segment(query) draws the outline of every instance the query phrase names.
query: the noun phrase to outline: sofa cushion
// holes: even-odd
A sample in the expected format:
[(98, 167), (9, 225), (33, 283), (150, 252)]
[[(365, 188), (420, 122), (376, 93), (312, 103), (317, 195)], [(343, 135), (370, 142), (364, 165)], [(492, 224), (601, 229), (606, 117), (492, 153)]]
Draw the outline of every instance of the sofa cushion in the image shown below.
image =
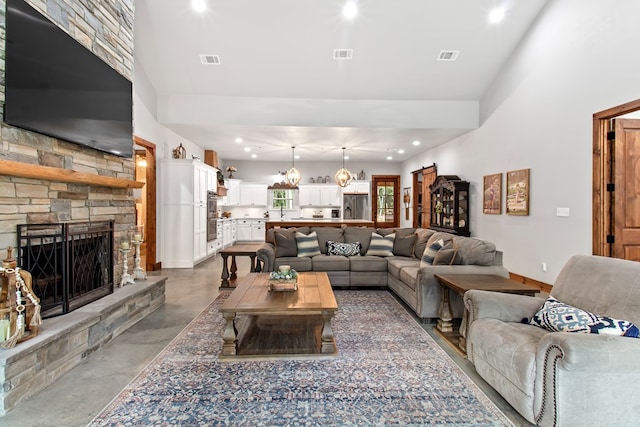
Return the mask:
[(414, 247), (414, 258), (420, 259), (422, 256), (427, 245), (429, 239), (436, 231), (429, 229), (419, 228), (415, 230), (416, 237), (416, 241)]
[(274, 271), (278, 270), (281, 265), (290, 265), (290, 267), (298, 272), (312, 271), (312, 258), (292, 256), (294, 257), (285, 257), (277, 258), (274, 263)]
[(312, 257), (321, 254), (317, 238), (316, 232), (312, 232), (307, 235), (300, 232), (296, 232), (295, 235), (297, 247), (298, 254), (296, 255), (299, 257)]
[(327, 254), (327, 241), (344, 242), (344, 232), (342, 228), (330, 227), (313, 227), (311, 231), (315, 231), (318, 237), (318, 241), (320, 249), (323, 254)]
[(407, 235), (396, 234), (394, 241), (393, 250), (393, 254), (397, 256), (403, 256), (412, 257), (415, 243), (417, 237), (415, 233)]
[(565, 303), (558, 300), (551, 296), (549, 296), (542, 306), (529, 321), (530, 324), (541, 327), (552, 332), (573, 332), (603, 334), (624, 336), (638, 338), (639, 331), (636, 325), (628, 321), (615, 319), (604, 316), (600, 316)]
[(349, 258), (344, 256), (336, 255), (319, 255), (312, 258), (313, 266), (313, 271), (344, 271), (348, 273), (350, 264), (349, 263)]
[(495, 246), (493, 243), (475, 238), (458, 236), (453, 239), (454, 244), (458, 250), (462, 260), (462, 264), (467, 265), (493, 265), (495, 260), (496, 250)]
[(372, 233), (371, 238), (371, 242), (368, 250), (365, 255), (372, 256), (393, 256), (393, 248), (395, 237), (395, 233), (390, 234), (384, 237), (377, 233)]
[(327, 241), (327, 255), (339, 255), (348, 257), (355, 256), (360, 256), (361, 251), (361, 247), (360, 242), (348, 243), (337, 242), (331, 241)]
[(427, 246), (429, 246), (435, 242), (440, 240), (443, 242), (443, 246), (447, 243), (451, 241), (452, 241), (455, 236), (449, 233), (437, 231), (429, 237), (427, 244)]
[(419, 267), (420, 260), (414, 258), (412, 259), (405, 257), (389, 257), (391, 258), (386, 258), (387, 262), (387, 270), (390, 275), (399, 279), (401, 270), (406, 267)]
[(461, 264), (461, 258), (459, 254), (457, 249), (453, 244), (453, 242), (448, 242), (437, 252), (433, 260), (433, 265), (457, 265)]
[(275, 232), (278, 230), (287, 230), (295, 232), (300, 232), (304, 234), (309, 234), (310, 231), (310, 227), (306, 226), (302, 226), (304, 227), (298, 227), (284, 228), (286, 229), (280, 228), (271, 228), (267, 230), (266, 235), (265, 242), (273, 244), (275, 247), (276, 243), (275, 236)]
[(371, 234), (376, 230), (371, 227), (346, 227), (344, 230), (344, 243), (352, 243), (359, 242), (361, 245), (361, 255), (365, 254), (369, 248), (369, 246), (371, 239)]
[(418, 280), (419, 267), (414, 267), (408, 266), (400, 270), (400, 279), (404, 283), (411, 289), (415, 291), (417, 286)]
[(388, 267), (387, 259), (381, 257), (375, 256), (360, 256), (358, 257), (353, 257), (349, 258), (350, 266), (350, 270), (353, 271), (368, 272), (366, 271), (386, 272)]
[(297, 257), (297, 246), (295, 236), (295, 232), (291, 230), (287, 229), (277, 229), (275, 232), (275, 239), (276, 243), (275, 248), (275, 258), (288, 257)]
[(420, 267), (423, 267), (432, 265), (435, 257), (437, 253), (444, 245), (444, 240), (439, 240), (433, 242), (427, 246), (421, 258)]

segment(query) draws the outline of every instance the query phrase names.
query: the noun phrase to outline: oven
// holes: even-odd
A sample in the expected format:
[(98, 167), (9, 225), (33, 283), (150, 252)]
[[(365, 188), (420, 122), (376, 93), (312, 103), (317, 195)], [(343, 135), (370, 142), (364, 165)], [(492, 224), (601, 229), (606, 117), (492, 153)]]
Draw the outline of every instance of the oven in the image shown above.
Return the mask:
[(207, 241), (210, 242), (216, 240), (217, 236), (217, 197), (216, 192), (210, 191), (207, 194)]

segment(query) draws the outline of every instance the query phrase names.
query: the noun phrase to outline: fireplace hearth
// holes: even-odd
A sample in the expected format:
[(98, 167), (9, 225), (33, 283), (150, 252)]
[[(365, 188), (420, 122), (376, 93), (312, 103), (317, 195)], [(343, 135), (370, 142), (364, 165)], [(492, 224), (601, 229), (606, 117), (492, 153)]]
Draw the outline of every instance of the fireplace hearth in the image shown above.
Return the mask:
[(40, 299), (43, 319), (65, 314), (113, 292), (114, 288), (113, 265), (113, 247), (114, 225), (113, 221), (43, 224), (22, 224), (17, 226), (18, 254), (18, 265), (32, 274), (33, 280), (33, 291)]

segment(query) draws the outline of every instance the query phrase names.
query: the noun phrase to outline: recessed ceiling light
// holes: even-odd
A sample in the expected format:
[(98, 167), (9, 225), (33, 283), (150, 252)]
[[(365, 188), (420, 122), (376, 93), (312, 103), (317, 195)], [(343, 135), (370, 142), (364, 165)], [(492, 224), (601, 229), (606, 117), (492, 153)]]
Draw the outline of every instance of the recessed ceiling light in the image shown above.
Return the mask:
[(206, 10), (206, 4), (205, 0), (192, 0), (192, 6), (194, 10), (198, 12), (202, 12)]
[(398, 152), (398, 154), (404, 154), (405, 150), (404, 149), (400, 149), (396, 152)]
[(412, 145), (417, 146), (421, 145), (420, 144), (420, 141), (416, 140), (414, 140), (412, 144)]
[(391, 160), (394, 158), (391, 156), (387, 156), (386, 158), (387, 160)]
[(238, 138), (235, 139), (235, 142), (238, 143), (242, 143), (243, 141), (243, 139), (238, 137)]
[(350, 1), (345, 4), (345, 5), (342, 12), (343, 13), (343, 17), (350, 20), (355, 18), (357, 14), (357, 6), (355, 2), (356, 1)]
[(345, 160), (349, 160), (350, 157), (347, 155), (345, 155), (344, 158)]
[(490, 12), (489, 17), (489, 22), (490, 22), (495, 24), (500, 22), (504, 19), (505, 15), (505, 9), (501, 7), (497, 7)]
[(250, 152), (251, 150), (251, 148), (249, 147), (245, 147), (244, 150), (246, 152)]
[(251, 158), (257, 158), (257, 154), (253, 154), (252, 153)]
[(295, 155), (294, 158), (296, 159), (300, 159), (300, 156), (299, 155)]

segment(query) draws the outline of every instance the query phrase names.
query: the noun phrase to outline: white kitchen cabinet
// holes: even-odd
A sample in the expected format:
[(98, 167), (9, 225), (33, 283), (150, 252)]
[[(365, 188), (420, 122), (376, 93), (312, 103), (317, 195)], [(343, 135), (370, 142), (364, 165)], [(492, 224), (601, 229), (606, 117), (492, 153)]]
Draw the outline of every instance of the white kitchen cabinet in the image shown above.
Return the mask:
[(208, 173), (217, 170), (201, 162), (189, 159), (164, 159), (161, 164), (160, 174), (163, 191), (162, 225), (163, 235), (163, 248), (162, 259), (163, 267), (170, 268), (190, 268), (210, 255), (208, 250), (207, 239), (207, 183)]
[(240, 183), (240, 205), (245, 206), (267, 206), (267, 201), (268, 197), (266, 184), (258, 184)]
[(236, 206), (240, 205), (240, 185), (241, 181), (237, 179), (229, 179), (225, 181), (225, 186), (228, 190), (227, 195), (223, 197), (222, 201), (222, 205), (229, 206)]
[(233, 244), (238, 240), (237, 235), (237, 221), (236, 219), (232, 219), (231, 222), (231, 243)]
[(352, 194), (370, 194), (370, 181), (352, 181), (348, 186), (344, 187), (342, 193), (345, 194), (347, 193)]
[(339, 186), (331, 184), (322, 184), (316, 185), (313, 184), (309, 185), (300, 185), (299, 190), (299, 199), (300, 207), (320, 207), (324, 206), (328, 207), (333, 206), (340, 206), (341, 204), (342, 193)]
[(266, 220), (251, 220), (251, 241), (265, 241), (265, 232)]
[(231, 245), (232, 244), (231, 231), (231, 220), (224, 220), (222, 226), (222, 239), (223, 243), (222, 244), (223, 247), (227, 247)]
[(237, 241), (252, 241), (252, 235), (251, 237), (252, 231), (251, 220), (247, 219), (237, 219)]

